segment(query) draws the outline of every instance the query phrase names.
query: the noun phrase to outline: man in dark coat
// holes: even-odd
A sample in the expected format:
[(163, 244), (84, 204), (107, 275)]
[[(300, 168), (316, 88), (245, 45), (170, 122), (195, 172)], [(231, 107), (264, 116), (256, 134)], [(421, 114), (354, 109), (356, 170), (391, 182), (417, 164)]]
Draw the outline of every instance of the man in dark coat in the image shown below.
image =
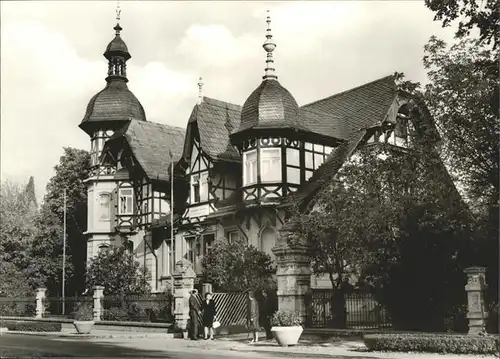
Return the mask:
[(261, 293), (262, 295), (260, 309), (260, 322), (265, 330), (266, 334), (266, 339), (272, 339), (273, 337), (271, 330), (271, 320), (275, 310), (275, 306), (272, 298), (268, 294), (268, 292), (264, 289)]
[(258, 343), (258, 332), (260, 328), (259, 323), (259, 309), (258, 304), (255, 298), (253, 291), (249, 290), (248, 292), (247, 311), (247, 324), (248, 328), (253, 334), (253, 340), (249, 343)]
[(198, 339), (198, 321), (200, 313), (200, 305), (198, 299), (196, 298), (197, 292), (195, 288), (191, 293), (189, 300), (189, 306), (190, 332), (190, 337), (193, 341)]

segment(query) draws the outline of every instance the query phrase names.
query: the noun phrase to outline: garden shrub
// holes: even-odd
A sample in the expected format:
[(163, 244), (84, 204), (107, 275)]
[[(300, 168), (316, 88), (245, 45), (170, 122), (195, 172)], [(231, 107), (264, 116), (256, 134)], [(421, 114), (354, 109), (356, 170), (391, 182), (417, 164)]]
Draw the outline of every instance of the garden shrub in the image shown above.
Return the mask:
[(31, 322), (25, 321), (27, 322), (10, 322), (5, 325), (9, 331), (15, 331), (36, 332), (60, 332), (62, 327), (62, 323), (46, 322)]
[(272, 327), (273, 326), (301, 326), (302, 322), (302, 318), (301, 317), (297, 312), (291, 311), (277, 311), (273, 316), (271, 320)]
[(370, 334), (364, 335), (363, 339), (366, 346), (370, 351), (420, 352), (447, 353), (462, 354), (493, 354), (498, 353), (499, 340), (498, 336), (489, 336), (491, 335), (478, 336), (455, 334), (426, 334), (411, 333), (407, 334)]

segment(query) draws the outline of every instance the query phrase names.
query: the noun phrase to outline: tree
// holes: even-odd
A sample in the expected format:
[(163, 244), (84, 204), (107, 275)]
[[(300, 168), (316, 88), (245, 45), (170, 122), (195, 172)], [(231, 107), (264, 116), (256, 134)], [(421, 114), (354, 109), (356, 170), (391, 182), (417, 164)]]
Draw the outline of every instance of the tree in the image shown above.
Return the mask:
[(205, 281), (213, 284), (216, 289), (225, 292), (241, 292), (249, 289), (256, 290), (272, 286), (272, 261), (269, 255), (259, 250), (253, 246), (248, 246), (242, 239), (231, 241), (225, 238), (215, 242), (208, 252), (203, 258), (202, 262), (203, 270), (203, 276)]
[(442, 41), (433, 36), (425, 47), (424, 65), (428, 72), (429, 84), (425, 86), (424, 95), (430, 111), (435, 119), (443, 138), (443, 148), (442, 155), (456, 176), (456, 180), (467, 194), (468, 202), (476, 217), (477, 229), (469, 251), (470, 265), (485, 265), (488, 269), (489, 292), (493, 301), (498, 301), (498, 247), (499, 189), (499, 147), (498, 138), (500, 133), (499, 110), (499, 49), (492, 51), (478, 41), (472, 40), (463, 40), (449, 47)]
[(41, 209), (41, 216), (38, 222), (41, 239), (38, 244), (43, 247), (42, 238), (54, 244), (58, 242), (62, 252), (62, 239), (63, 209), (64, 205), (63, 198), (64, 188), (67, 192), (67, 252), (74, 275), (69, 277), (67, 293), (82, 292), (85, 281), (86, 253), (86, 237), (82, 234), (86, 231), (87, 223), (87, 190), (84, 180), (89, 177), (90, 163), (90, 156), (87, 151), (71, 148), (64, 148), (64, 153), (59, 162), (55, 167), (55, 175), (50, 179), (46, 189), (46, 194)]
[(4, 181), (1, 186), (0, 209), (0, 218), (2, 224), (0, 228), (0, 261), (3, 263), (12, 263), (21, 269), (27, 262), (25, 251), (33, 239), (35, 231), (33, 224), (33, 220), (36, 215), (36, 211), (30, 205), (30, 197), (22, 185), (9, 181)]
[(476, 27), (480, 30), (480, 40), (488, 44), (492, 42), (495, 49), (498, 45), (498, 37), (500, 29), (500, 24), (499, 12), (500, 4), (499, 0), (425, 0), (425, 3), (428, 8), (436, 13), (434, 20), (442, 21), (443, 28), (448, 26), (460, 16), (464, 19), (459, 21), (459, 26), (455, 37), (462, 38), (469, 35), (471, 30)]
[(132, 255), (123, 247), (111, 247), (100, 251), (96, 258), (91, 260), (86, 276), (86, 287), (88, 291), (92, 291), (94, 286), (99, 285), (104, 286), (104, 295), (144, 295), (149, 293), (151, 288), (148, 282), (149, 276), (145, 268), (140, 265), (139, 262), (134, 260)]
[[(427, 329), (441, 325), (448, 309), (456, 296), (457, 290), (463, 291), (463, 275), (455, 256), (463, 240), (469, 233), (469, 220), (467, 212), (442, 162), (434, 148), (437, 140), (434, 128), (424, 113), (420, 99), (416, 98), (411, 113), (414, 129), (411, 134), (411, 150), (398, 150), (388, 145), (378, 144), (364, 147), (343, 165), (330, 185), (325, 187), (314, 199), (314, 206), (309, 213), (300, 212), (297, 206), (292, 210), (292, 220), (295, 225), (295, 232), (288, 240), (292, 242), (305, 242), (311, 251), (312, 270), (317, 274), (327, 274), (332, 284), (332, 310), (335, 326), (346, 327), (345, 295), (354, 285), (371, 287), (381, 302), (386, 305), (397, 325), (411, 329)], [(425, 280), (416, 281), (415, 271), (421, 267)], [(433, 317), (437, 318), (437, 322), (430, 322)]]

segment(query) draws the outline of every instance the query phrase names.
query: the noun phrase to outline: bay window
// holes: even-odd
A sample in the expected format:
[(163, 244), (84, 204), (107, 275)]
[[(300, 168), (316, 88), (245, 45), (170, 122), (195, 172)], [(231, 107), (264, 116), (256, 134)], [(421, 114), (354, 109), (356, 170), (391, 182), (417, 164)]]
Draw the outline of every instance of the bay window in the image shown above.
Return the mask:
[(281, 148), (262, 148), (261, 151), (261, 182), (281, 182)]
[(109, 220), (110, 218), (110, 194), (106, 193), (102, 193), (99, 197), (99, 204), (100, 220), (105, 221)]
[(243, 184), (244, 186), (257, 183), (257, 154), (256, 150), (252, 150), (243, 154), (244, 163), (243, 172)]

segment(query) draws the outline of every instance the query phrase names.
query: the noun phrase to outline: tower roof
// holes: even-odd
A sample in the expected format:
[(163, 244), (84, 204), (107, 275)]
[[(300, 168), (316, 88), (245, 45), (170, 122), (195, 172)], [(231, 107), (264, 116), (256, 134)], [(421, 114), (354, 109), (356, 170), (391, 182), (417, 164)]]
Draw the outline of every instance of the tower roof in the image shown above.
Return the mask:
[(122, 56), (126, 60), (130, 59), (131, 56), (128, 50), (127, 46), (122, 38), (120, 33), (122, 29), (118, 22), (114, 29), (116, 32), (115, 37), (107, 46), (104, 55), (109, 61), (113, 56)]
[(242, 109), (239, 127), (233, 133), (233, 135), (239, 134), (245, 131), (250, 130), (286, 128), (301, 130), (306, 128), (301, 124), (300, 117), (299, 106), (290, 92), (279, 83), (275, 74), (273, 55), (276, 45), (273, 41), (270, 26), (271, 20), (268, 14), (266, 21), (268, 25), (266, 37), (263, 47), (267, 53), (265, 73), (262, 83), (252, 93), (245, 102)]
[(113, 28), (116, 32), (115, 37), (107, 46), (104, 56), (108, 61), (108, 74), (105, 88), (92, 97), (87, 106), (86, 113), (79, 127), (89, 134), (99, 128), (116, 128), (121, 126), (128, 120), (146, 121), (146, 115), (143, 107), (137, 98), (128, 88), (127, 84), (128, 80), (126, 74), (126, 63), (131, 57), (127, 47), (120, 34), (122, 28), (119, 23), (121, 10), (117, 9), (117, 25)]

